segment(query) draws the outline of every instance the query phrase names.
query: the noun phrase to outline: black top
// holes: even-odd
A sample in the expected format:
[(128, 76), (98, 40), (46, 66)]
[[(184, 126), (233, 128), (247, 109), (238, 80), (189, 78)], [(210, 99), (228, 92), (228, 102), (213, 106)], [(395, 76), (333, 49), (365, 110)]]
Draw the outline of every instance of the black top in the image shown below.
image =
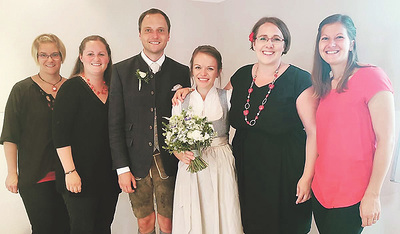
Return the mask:
[[(65, 82), (58, 92), (57, 98), (55, 102), (53, 117), (53, 134), (54, 144), (56, 148), (61, 148), (67, 146), (71, 146), (73, 160), (77, 171), (82, 180), (82, 192), (79, 194), (73, 194), (77, 196), (109, 191), (119, 191), (116, 172), (112, 168), (111, 156), (109, 144), (108, 131), (108, 101), (104, 104), (94, 93), (87, 84), (81, 77), (74, 77)], [(60, 162), (55, 174), (59, 175), (57, 182), (58, 189), (62, 192), (66, 192), (64, 171)]]
[[(254, 126), (247, 125), (244, 119), (243, 112), (252, 78), (252, 65), (248, 65), (241, 68), (232, 76), (231, 81), (233, 88), (229, 122), (236, 130), (233, 142), (233, 152), (235, 157), (238, 175), (239, 191), (244, 230), (246, 233), (264, 233), (266, 226), (271, 233), (306, 233), (310, 230), (311, 218), (311, 207), (309, 202), (296, 205), (296, 189), (297, 183), (302, 174), (305, 160), (305, 148), (306, 136), (303, 125), (297, 113), (296, 102), (299, 95), (306, 89), (311, 86), (310, 74), (294, 66), (289, 66), (285, 72), (279, 76), (265, 106)], [(269, 90), (268, 85), (258, 87), (254, 84), (250, 99), (249, 120), (254, 118), (262, 101)]]
[[(175, 92), (172, 88), (179, 84), (183, 87), (190, 87), (189, 71), (188, 67), (177, 62), (168, 57), (165, 58), (160, 71), (155, 74), (149, 71), (149, 67), (140, 54), (113, 65), (113, 70), (109, 97), (110, 101), (109, 121), (110, 143), (112, 151), (113, 163), (113, 168), (120, 168), (128, 166), (135, 177), (140, 177), (144, 178), (148, 175), (151, 164), (153, 160), (154, 144), (154, 114), (157, 113), (157, 122), (158, 140), (163, 164), (166, 174), (171, 176), (176, 175), (178, 161), (176, 157), (170, 154), (161, 147), (165, 145), (165, 138), (162, 134), (163, 123), (169, 123), (164, 117), (170, 117), (172, 105), (171, 100)], [(139, 85), (138, 79), (135, 74), (137, 69), (147, 73), (151, 78), (148, 84), (142, 81), (141, 90), (138, 89)]]
[(14, 85), (7, 101), (4, 118), (4, 123), (0, 140), (1, 145), (5, 142), (11, 142), (17, 144), (18, 150), (18, 169), (19, 177), (18, 186), (21, 187), (35, 183), (42, 179), (46, 174), (54, 169), (54, 164), (56, 161), (57, 155), (53, 145), (51, 132), (52, 114), (52, 109), (54, 100), (52, 95), (46, 93), (29, 77)]

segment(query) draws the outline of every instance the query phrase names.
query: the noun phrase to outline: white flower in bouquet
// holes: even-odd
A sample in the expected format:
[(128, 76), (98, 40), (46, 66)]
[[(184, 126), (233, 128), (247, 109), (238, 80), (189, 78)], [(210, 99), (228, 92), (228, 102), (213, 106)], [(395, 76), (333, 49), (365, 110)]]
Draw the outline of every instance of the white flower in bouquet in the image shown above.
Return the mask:
[[(201, 157), (201, 151), (205, 148), (210, 146), (213, 138), (216, 135), (213, 129), (211, 122), (208, 122), (206, 117), (200, 117), (195, 115), (189, 114), (186, 110), (182, 110), (181, 115), (174, 115), (170, 118), (165, 118), (170, 121), (168, 124), (164, 124), (164, 133), (166, 146), (162, 147), (172, 153), (175, 151), (179, 152), (190, 151), (194, 152), (195, 159), (191, 161), (187, 169), (191, 174), (202, 170), (208, 166), (206, 162)], [(191, 109), (189, 106), (189, 112)]]
[(203, 139), (201, 131), (197, 130), (192, 131), (188, 132), (187, 137), (192, 140), (195, 141), (201, 141), (205, 140)]

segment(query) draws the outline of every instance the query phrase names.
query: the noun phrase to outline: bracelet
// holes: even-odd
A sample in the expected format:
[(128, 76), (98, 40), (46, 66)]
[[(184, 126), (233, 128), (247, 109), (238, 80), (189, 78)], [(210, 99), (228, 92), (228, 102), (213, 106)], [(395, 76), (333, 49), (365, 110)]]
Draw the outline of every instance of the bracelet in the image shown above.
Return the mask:
[(68, 175), (76, 171), (76, 168), (74, 168), (74, 169), (65, 173), (65, 175)]

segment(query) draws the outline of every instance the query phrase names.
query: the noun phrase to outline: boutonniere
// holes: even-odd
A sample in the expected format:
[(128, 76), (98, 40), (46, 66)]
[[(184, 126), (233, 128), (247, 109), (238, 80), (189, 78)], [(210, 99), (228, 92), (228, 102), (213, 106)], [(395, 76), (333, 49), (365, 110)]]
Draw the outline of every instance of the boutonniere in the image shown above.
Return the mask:
[(143, 72), (138, 69), (136, 71), (136, 77), (138, 78), (139, 82), (139, 86), (138, 88), (140, 92), (141, 88), (142, 80), (147, 83), (149, 83), (151, 77), (148, 74), (148, 72)]

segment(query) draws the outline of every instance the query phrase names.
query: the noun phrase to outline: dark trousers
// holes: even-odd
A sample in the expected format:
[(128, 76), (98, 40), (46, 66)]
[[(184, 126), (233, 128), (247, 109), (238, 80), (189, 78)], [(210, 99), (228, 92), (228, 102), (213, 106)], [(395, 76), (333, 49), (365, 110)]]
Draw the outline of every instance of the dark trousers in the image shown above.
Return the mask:
[(48, 182), (40, 183), (18, 189), (24, 204), (32, 229), (32, 234), (69, 234), (69, 217), (62, 196), (56, 190), (55, 181), (50, 181)]
[(360, 202), (352, 206), (341, 208), (336, 208), (328, 209), (322, 206), (314, 196), (312, 199), (312, 205), (314, 217), (318, 230), (320, 234), (360, 234), (363, 230), (362, 223), (359, 210)]
[(71, 234), (111, 234), (111, 225), (114, 218), (115, 209), (118, 198), (119, 193), (109, 193), (99, 192), (99, 194), (88, 196), (75, 196), (68, 193), (63, 194), (64, 199), (69, 213), (70, 218)]

